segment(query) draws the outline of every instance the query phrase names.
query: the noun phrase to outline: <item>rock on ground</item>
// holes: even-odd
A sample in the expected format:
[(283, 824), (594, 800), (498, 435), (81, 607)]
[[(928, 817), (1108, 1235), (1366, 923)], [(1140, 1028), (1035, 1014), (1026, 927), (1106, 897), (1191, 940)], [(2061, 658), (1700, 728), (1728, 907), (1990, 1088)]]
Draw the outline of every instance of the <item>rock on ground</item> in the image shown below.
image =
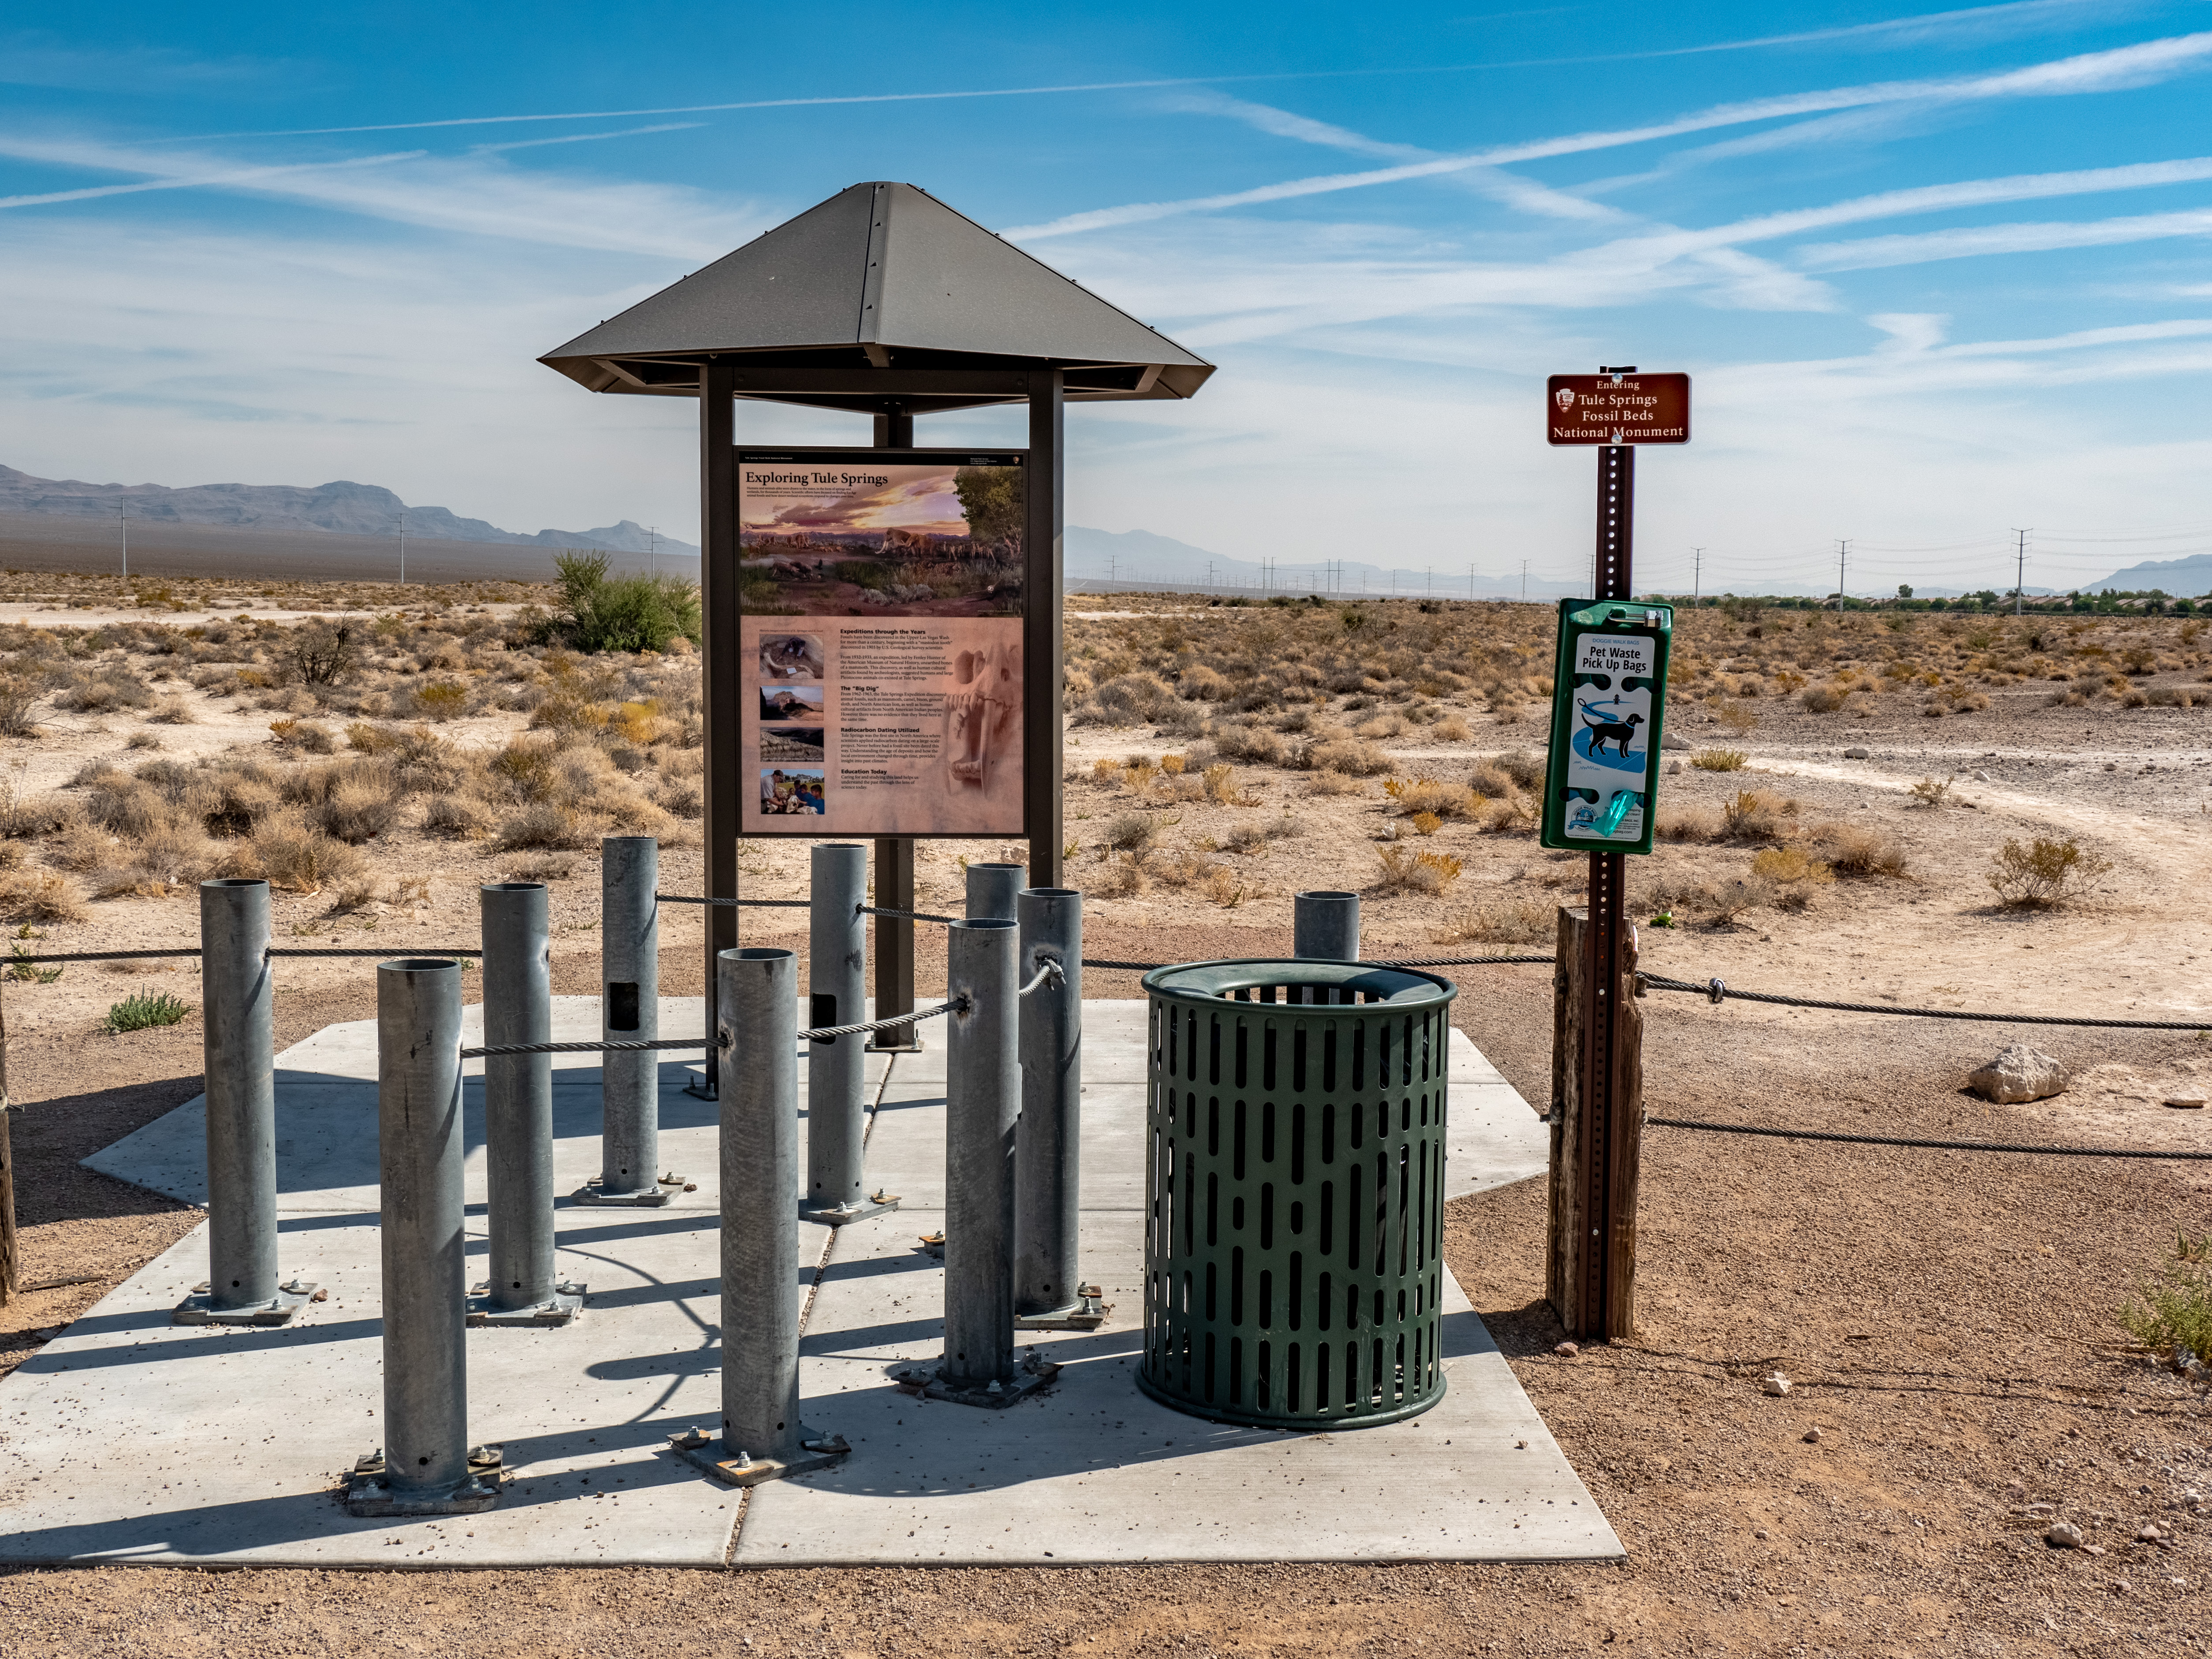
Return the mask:
[(2000, 1103), (2017, 1103), (2043, 1099), (2063, 1092), (2069, 1079), (2066, 1069), (2055, 1059), (2023, 1043), (2007, 1044), (1991, 1061), (1969, 1074), (1968, 1087), (1986, 1098)]

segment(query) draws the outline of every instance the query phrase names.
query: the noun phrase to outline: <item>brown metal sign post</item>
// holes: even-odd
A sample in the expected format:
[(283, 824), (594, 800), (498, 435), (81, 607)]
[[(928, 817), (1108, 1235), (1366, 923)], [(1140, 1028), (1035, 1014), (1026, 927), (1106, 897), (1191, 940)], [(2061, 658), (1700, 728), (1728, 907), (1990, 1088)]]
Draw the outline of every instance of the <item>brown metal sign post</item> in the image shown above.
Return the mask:
[[(1555, 1102), (1547, 1283), (1556, 1312), (1569, 1333), (1621, 1339), (1633, 1334), (1636, 1230), (1642, 1113), (1641, 1018), (1632, 1001), (1636, 965), (1635, 933), (1626, 915), (1625, 854), (1595, 851), (1589, 855), (1587, 915), (1563, 912), (1554, 1056)], [(1635, 444), (1686, 442), (1689, 432), (1689, 376), (1640, 374), (1631, 366), (1584, 376), (1555, 375), (1547, 382), (1547, 438), (1553, 446), (1598, 447), (1594, 599), (1632, 599)]]

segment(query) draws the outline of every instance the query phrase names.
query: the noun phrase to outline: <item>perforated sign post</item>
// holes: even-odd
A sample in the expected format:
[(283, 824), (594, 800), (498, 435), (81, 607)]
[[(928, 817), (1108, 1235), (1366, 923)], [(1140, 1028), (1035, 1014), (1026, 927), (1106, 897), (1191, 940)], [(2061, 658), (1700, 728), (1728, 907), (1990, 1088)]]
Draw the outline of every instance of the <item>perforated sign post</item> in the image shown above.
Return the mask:
[(1671, 609), (1631, 602), (1635, 446), (1688, 441), (1691, 389), (1687, 374), (1644, 375), (1632, 366), (1550, 378), (1547, 386), (1546, 441), (1554, 447), (1595, 447), (1598, 460), (1594, 599), (1562, 602), (1542, 843), (1548, 848), (1589, 849), (1587, 920), (1562, 920), (1559, 1004), (1557, 1012), (1551, 1243), (1547, 1280), (1556, 1310), (1570, 1333), (1614, 1338), (1632, 1335), (1636, 1219), (1641, 1121), (1640, 1020), (1632, 1004), (1636, 945), (1625, 915), (1624, 854), (1650, 850)]

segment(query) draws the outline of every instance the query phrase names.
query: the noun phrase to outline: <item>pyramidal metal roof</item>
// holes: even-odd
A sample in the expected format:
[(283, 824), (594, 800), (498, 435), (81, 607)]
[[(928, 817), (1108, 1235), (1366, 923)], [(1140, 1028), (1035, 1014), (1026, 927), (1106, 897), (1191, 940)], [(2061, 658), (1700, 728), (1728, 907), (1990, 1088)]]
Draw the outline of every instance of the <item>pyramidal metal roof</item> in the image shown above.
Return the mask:
[(735, 364), (740, 396), (827, 407), (876, 410), (891, 400), (918, 411), (1021, 400), (1030, 368), (1061, 367), (1069, 400), (1190, 398), (1212, 373), (1212, 366), (911, 184), (858, 183), (540, 358), (593, 392), (696, 397), (703, 363)]

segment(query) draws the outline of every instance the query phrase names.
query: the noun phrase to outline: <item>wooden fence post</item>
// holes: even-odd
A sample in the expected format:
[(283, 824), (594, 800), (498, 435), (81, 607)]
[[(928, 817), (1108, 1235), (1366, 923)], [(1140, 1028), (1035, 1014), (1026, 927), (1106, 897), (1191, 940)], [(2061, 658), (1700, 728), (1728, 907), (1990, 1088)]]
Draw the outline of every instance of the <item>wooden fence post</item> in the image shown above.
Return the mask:
[(1586, 994), (1591, 923), (1588, 908), (1561, 907), (1559, 915), (1554, 990), (1553, 1096), (1547, 1272), (1547, 1297), (1570, 1335), (1624, 1338), (1632, 1335), (1643, 1098), (1641, 1060), (1642, 1013), (1635, 997), (1636, 942), (1633, 927), (1623, 927), (1611, 974), (1613, 1050), (1607, 1087), (1589, 1088), (1589, 1046), (1604, 1036), (1590, 1032), (1585, 1013), (1594, 1000)]
[(0, 1308), (7, 1305), (18, 1289), (20, 1266), (15, 1216), (10, 1127), (11, 1107), (9, 1101), (6, 1069), (6, 1035), (3, 992), (0, 992)]

